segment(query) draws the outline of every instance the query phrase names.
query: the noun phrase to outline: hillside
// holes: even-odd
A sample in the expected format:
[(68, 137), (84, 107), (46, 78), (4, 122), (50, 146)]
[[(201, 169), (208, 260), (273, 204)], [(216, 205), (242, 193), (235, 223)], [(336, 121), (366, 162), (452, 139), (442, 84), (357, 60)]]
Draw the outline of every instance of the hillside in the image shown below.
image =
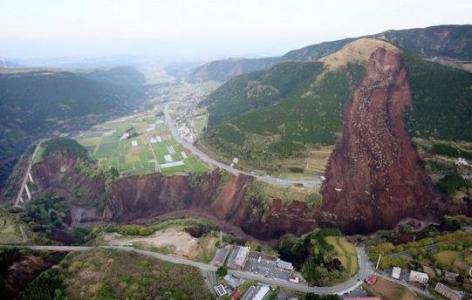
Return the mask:
[[(55, 71), (27, 71), (0, 73), (0, 109), (3, 113), (0, 123), (0, 188), (12, 167), (26, 147), (39, 138), (62, 132), (68, 132), (86, 127), (111, 116), (123, 114), (137, 107), (144, 99), (144, 88), (137, 73), (131, 69), (99, 71), (92, 73), (78, 73)], [(130, 77), (129, 85), (121, 84)]]
[[(376, 34), (365, 36), (385, 40), (403, 49), (426, 58), (433, 58), (439, 61), (443, 61), (439, 58), (447, 59), (444, 63), (452, 64), (461, 66), (465, 64), (466, 68), (470, 68), (468, 61), (472, 60), (472, 25), (442, 25), (424, 28), (420, 28), (401, 30), (391, 30)], [(348, 38), (340, 40), (325, 42), (290, 51), (282, 56), (278, 57), (246, 59), (230, 59), (211, 62), (197, 68), (189, 78), (195, 81), (215, 80), (224, 81), (234, 76), (250, 72), (261, 70), (266, 70), (278, 63), (289, 61), (315, 61), (322, 57), (326, 56), (339, 50), (347, 44), (363, 36), (357, 38)]]
[[(374, 50), (380, 47), (399, 53), (399, 49), (384, 41), (372, 39), (359, 39), (347, 45), (337, 52), (320, 59), (319, 62), (295, 62), (280, 64), (269, 70), (242, 75), (231, 79), (209, 96), (205, 103), (208, 105), (209, 119), (208, 130), (202, 142), (205, 146), (229, 159), (239, 157), (244, 167), (260, 168), (273, 172), (286, 171), (297, 163), (285, 161), (295, 158), (308, 158), (321, 147), (334, 145), (340, 136), (344, 108), (362, 74), (369, 57)], [(472, 74), (453, 68), (426, 61), (411, 53), (404, 53), (412, 88), (413, 96), (412, 106), (406, 110), (408, 131), (415, 137), (471, 141), (472, 127), (471, 102), (472, 92), (470, 88), (472, 81)]]
[(276, 57), (270, 57), (266, 58), (253, 59), (239, 58), (233, 58), (222, 60), (217, 60), (196, 68), (188, 77), (192, 81), (198, 81), (196, 82), (213, 80), (218, 81), (224, 81), (232, 77), (242, 74), (267, 69), (283, 61), (283, 59)]
[(151, 299), (211, 299), (212, 295), (199, 271), (195, 268), (187, 266), (174, 264), (131, 252), (106, 249), (97, 249), (76, 253), (39, 252), (35, 251), (11, 248), (0, 250), (0, 256), (2, 263), (0, 271), (5, 283), (1, 281), (0, 290), (5, 299)]
[(368, 62), (365, 76), (357, 87), (345, 109), (342, 138), (331, 155), (322, 188), (323, 203), (322, 211), (330, 215), (333, 221), (345, 231), (352, 233), (367, 232), (373, 228), (378, 229), (394, 227), (400, 219), (407, 217), (419, 217), (424, 218), (434, 212), (438, 212), (441, 202), (439, 195), (434, 189), (432, 181), (422, 167), (420, 160), (407, 132), (403, 115), (405, 108), (411, 106), (412, 101), (406, 66), (400, 53), (383, 48), (377, 48), (372, 54)]

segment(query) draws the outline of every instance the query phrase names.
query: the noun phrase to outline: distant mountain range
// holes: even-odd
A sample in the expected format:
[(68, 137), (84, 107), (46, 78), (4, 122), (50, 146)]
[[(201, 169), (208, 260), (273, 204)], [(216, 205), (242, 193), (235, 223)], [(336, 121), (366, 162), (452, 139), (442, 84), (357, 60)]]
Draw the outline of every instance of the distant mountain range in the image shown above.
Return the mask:
[(354, 38), (349, 38), (316, 44), (299, 49), (291, 51), (280, 57), (254, 58), (236, 58), (214, 61), (196, 68), (188, 78), (192, 81), (204, 81), (208, 80), (225, 81), (234, 76), (255, 71), (268, 69), (281, 62), (294, 61), (315, 61), (320, 58), (340, 50), (342, 47), (358, 38), (368, 37), (380, 39), (387, 41), (405, 50), (419, 55), (424, 58), (432, 58), (436, 57), (445, 58), (456, 60), (472, 60), (472, 25), (442, 25), (432, 27), (401, 30), (390, 30), (377, 34)]
[(124, 67), (109, 69), (97, 70), (90, 72), (72, 72), (49, 70), (27, 69), (6, 69), (0, 73), (0, 110), (2, 114), (0, 121), (0, 188), (19, 156), (24, 152), (28, 145), (39, 138), (76, 130), (95, 123), (111, 116), (123, 114), (137, 107), (144, 99), (144, 76), (133, 68)]

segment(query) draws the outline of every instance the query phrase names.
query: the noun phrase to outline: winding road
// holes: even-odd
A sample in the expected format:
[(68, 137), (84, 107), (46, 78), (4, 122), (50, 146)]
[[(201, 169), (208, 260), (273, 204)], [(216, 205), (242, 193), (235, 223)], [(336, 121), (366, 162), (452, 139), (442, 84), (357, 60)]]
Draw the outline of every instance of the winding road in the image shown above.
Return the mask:
[(273, 185), (282, 186), (290, 186), (296, 184), (301, 184), (306, 187), (311, 188), (320, 186), (322, 181), (320, 177), (314, 177), (310, 179), (283, 179), (266, 175), (263, 176), (254, 174), (234, 168), (228, 165), (221, 162), (215, 160), (199, 149), (193, 144), (188, 142), (182, 138), (179, 134), (174, 122), (171, 117), (169, 111), (168, 103), (166, 103), (164, 109), (165, 121), (169, 128), (174, 139), (179, 143), (185, 148), (190, 151), (201, 160), (211, 166), (217, 167), (225, 170), (235, 175), (239, 175), (241, 174), (253, 177), (259, 180)]
[[(232, 270), (228, 269), (228, 273), (241, 278), (262, 282), (267, 284), (281, 287), (296, 291), (307, 293), (312, 293), (324, 295), (329, 294), (337, 294), (342, 295), (358, 288), (367, 277), (374, 272), (365, 252), (364, 248), (358, 246), (357, 251), (359, 266), (359, 270), (357, 274), (347, 281), (337, 285), (329, 287), (321, 287), (309, 286), (303, 283), (294, 283), (289, 281), (270, 278), (248, 272)], [(172, 263), (190, 266), (197, 268), (203, 272), (215, 272), (217, 267), (200, 262), (194, 261), (173, 255), (169, 255), (138, 249), (133, 247), (113, 246), (100, 246), (96, 247), (88, 246), (51, 246), (29, 245), (0, 245), (0, 247), (11, 247), (28, 248), (34, 250), (63, 251), (63, 252), (86, 251), (100, 248), (131, 252), (135, 252), (142, 255), (155, 258)]]

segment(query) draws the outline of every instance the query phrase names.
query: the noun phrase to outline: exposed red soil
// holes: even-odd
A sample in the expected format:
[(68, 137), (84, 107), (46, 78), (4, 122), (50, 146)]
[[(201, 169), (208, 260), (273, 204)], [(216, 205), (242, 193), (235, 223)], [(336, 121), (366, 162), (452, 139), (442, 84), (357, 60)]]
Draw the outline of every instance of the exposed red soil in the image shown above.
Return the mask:
[(16, 298), (23, 289), (35, 278), (43, 271), (50, 267), (52, 263), (39, 256), (25, 256), (19, 260), (14, 262), (9, 266), (4, 275), (3, 282), (5, 290), (0, 292), (6, 299), (12, 299)]
[(345, 111), (343, 133), (342, 138), (329, 160), (325, 181), (322, 188), (323, 201), (322, 210), (326, 219), (335, 223), (348, 233), (372, 232), (378, 229), (394, 227), (401, 219), (408, 217), (429, 218), (440, 211), (441, 203), (440, 196), (436, 193), (431, 180), (424, 170), (421, 162), (406, 130), (403, 114), (405, 108), (411, 105), (412, 99), (407, 70), (400, 54), (379, 47), (370, 57), (365, 76), (355, 91)]
[(286, 233), (292, 233), (298, 235), (308, 232), (317, 227), (317, 222), (319, 213), (319, 209), (309, 209), (304, 202), (292, 200), (273, 199), (268, 216), (262, 220), (252, 220), (248, 218), (241, 224), (242, 228), (246, 231), (257, 237), (269, 239), (277, 238)]
[(72, 225), (90, 221), (97, 221), (101, 219), (101, 213), (97, 212), (96, 205), (97, 200), (106, 198), (105, 179), (100, 176), (92, 177), (86, 176), (77, 171), (75, 167), (77, 160), (74, 156), (66, 153), (62, 153), (46, 157), (42, 162), (32, 165), (32, 176), (38, 189), (41, 194), (53, 192), (69, 200), (72, 220), (71, 221)]

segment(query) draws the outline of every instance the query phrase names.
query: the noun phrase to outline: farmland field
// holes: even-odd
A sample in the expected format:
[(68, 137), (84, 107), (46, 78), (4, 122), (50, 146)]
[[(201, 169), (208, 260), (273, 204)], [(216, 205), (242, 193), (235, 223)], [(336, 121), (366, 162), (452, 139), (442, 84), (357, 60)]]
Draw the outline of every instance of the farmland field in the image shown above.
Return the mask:
[(203, 163), (182, 148), (172, 137), (167, 127), (164, 123), (164, 116), (157, 116), (154, 112), (144, 114), (138, 114), (114, 120), (96, 126), (91, 130), (80, 134), (74, 138), (87, 149), (92, 157), (98, 160), (102, 166), (116, 168), (123, 175), (146, 174), (157, 172), (169, 175), (179, 172), (204, 172), (208, 169)]

